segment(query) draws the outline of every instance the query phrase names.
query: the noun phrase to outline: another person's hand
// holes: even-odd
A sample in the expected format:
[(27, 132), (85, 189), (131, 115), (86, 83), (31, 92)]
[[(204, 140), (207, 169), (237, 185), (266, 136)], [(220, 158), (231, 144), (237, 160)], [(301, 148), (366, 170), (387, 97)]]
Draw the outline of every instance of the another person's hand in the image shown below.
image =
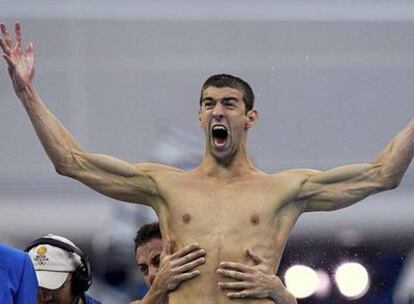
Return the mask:
[(3, 51), (3, 56), (7, 63), (10, 76), (12, 80), (15, 91), (18, 93), (25, 89), (32, 80), (34, 73), (34, 60), (32, 43), (28, 44), (25, 54), (22, 53), (21, 48), (21, 28), (20, 23), (16, 22), (15, 25), (15, 36), (13, 37), (9, 34), (6, 26), (4, 22), (0, 22), (0, 27), (2, 35), (0, 41), (0, 46)]
[(221, 262), (217, 271), (218, 274), (225, 278), (233, 279), (235, 281), (219, 282), (218, 287), (227, 292), (227, 296), (231, 299), (253, 298), (260, 299), (268, 298), (273, 300), (276, 304), (293, 304), (297, 303), (295, 298), (285, 287), (279, 277), (275, 276), (261, 257), (255, 254), (248, 248), (246, 252), (255, 264), (254, 266), (248, 266), (240, 263), (228, 262)]
[(169, 236), (167, 240), (161, 259), (160, 266), (151, 288), (159, 289), (168, 293), (175, 290), (183, 282), (194, 278), (200, 275), (200, 271), (195, 269), (197, 267), (205, 263), (205, 251), (196, 243), (191, 244), (173, 253), (174, 247), (174, 243)]

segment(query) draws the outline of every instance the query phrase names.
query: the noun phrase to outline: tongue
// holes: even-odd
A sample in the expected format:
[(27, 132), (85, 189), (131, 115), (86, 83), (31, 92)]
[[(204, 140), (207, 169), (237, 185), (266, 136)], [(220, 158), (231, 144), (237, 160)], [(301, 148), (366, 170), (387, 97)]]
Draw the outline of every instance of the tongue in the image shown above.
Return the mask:
[(214, 137), (214, 145), (219, 148), (223, 147), (225, 145), (226, 141), (226, 140), (227, 139), (223, 138)]

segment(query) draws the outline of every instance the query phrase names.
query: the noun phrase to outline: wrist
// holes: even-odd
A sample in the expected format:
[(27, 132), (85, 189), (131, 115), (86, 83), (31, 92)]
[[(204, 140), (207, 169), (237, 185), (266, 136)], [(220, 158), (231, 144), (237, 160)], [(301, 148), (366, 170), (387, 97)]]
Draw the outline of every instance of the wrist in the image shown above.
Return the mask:
[(276, 303), (277, 303), (281, 300), (280, 299), (284, 297), (284, 294), (286, 290), (286, 288), (281, 281), (277, 276), (273, 275), (272, 278), (272, 284), (273, 288), (271, 288), (269, 292), (268, 297)]
[(167, 296), (169, 292), (167, 284), (162, 280), (159, 280), (161, 276), (157, 276), (159, 277), (156, 277), (150, 289), (154, 291), (154, 294), (158, 295), (156, 296), (159, 297), (163, 297)]
[(32, 84), (27, 84), (24, 88), (20, 88), (20, 90), (15, 90), (17, 98), (18, 97), (27, 111), (29, 108), (36, 107), (38, 104), (39, 99), (38, 98), (37, 94), (34, 87), (33, 88)]
[(24, 86), (19, 86), (15, 85), (14, 88), (16, 95), (19, 97), (24, 94), (29, 92), (32, 91), (32, 87), (31, 83), (29, 83)]
[(149, 290), (148, 291), (143, 300), (144, 300), (143, 303), (164, 303), (168, 296), (168, 292), (167, 290), (163, 288), (159, 288), (153, 284)]

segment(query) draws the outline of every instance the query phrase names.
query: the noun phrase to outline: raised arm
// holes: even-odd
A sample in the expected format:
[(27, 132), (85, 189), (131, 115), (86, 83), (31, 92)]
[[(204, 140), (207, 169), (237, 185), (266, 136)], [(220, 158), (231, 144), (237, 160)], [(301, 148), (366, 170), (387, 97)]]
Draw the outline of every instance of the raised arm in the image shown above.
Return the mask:
[(393, 138), (383, 151), (373, 162), (366, 164), (359, 164), (340, 167), (323, 172), (308, 170), (297, 171), (303, 178), (298, 194), (298, 200), (306, 202), (306, 211), (325, 211), (339, 209), (353, 204), (372, 194), (382, 191), (397, 188), (414, 155), (414, 119), (409, 124)]
[(19, 22), (15, 24), (15, 37), (10, 36), (3, 21), (0, 25), (2, 35), (0, 44), (16, 94), (21, 101), (28, 114), (36, 133), (48, 156), (54, 165), (56, 170), (60, 174), (74, 178), (94, 189), (104, 194), (117, 199), (130, 202), (150, 203), (153, 197), (158, 195), (156, 186), (152, 174), (161, 167), (149, 164), (133, 165), (109, 156), (85, 152), (60, 122), (46, 107), (37, 93), (32, 83), (34, 72), (34, 64), (33, 45), (29, 44), (24, 55), (21, 50), (21, 31)]

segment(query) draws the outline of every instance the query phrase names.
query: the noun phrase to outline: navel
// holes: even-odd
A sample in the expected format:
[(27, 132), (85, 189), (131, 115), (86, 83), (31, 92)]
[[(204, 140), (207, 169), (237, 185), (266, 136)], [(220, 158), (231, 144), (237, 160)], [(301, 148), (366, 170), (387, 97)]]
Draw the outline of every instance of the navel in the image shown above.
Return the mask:
[(258, 225), (260, 221), (260, 219), (258, 215), (256, 214), (255, 214), (251, 216), (250, 220), (253, 225)]
[(185, 213), (182, 217), (182, 221), (186, 224), (190, 223), (191, 219), (191, 216), (190, 215), (186, 213), (186, 215)]

